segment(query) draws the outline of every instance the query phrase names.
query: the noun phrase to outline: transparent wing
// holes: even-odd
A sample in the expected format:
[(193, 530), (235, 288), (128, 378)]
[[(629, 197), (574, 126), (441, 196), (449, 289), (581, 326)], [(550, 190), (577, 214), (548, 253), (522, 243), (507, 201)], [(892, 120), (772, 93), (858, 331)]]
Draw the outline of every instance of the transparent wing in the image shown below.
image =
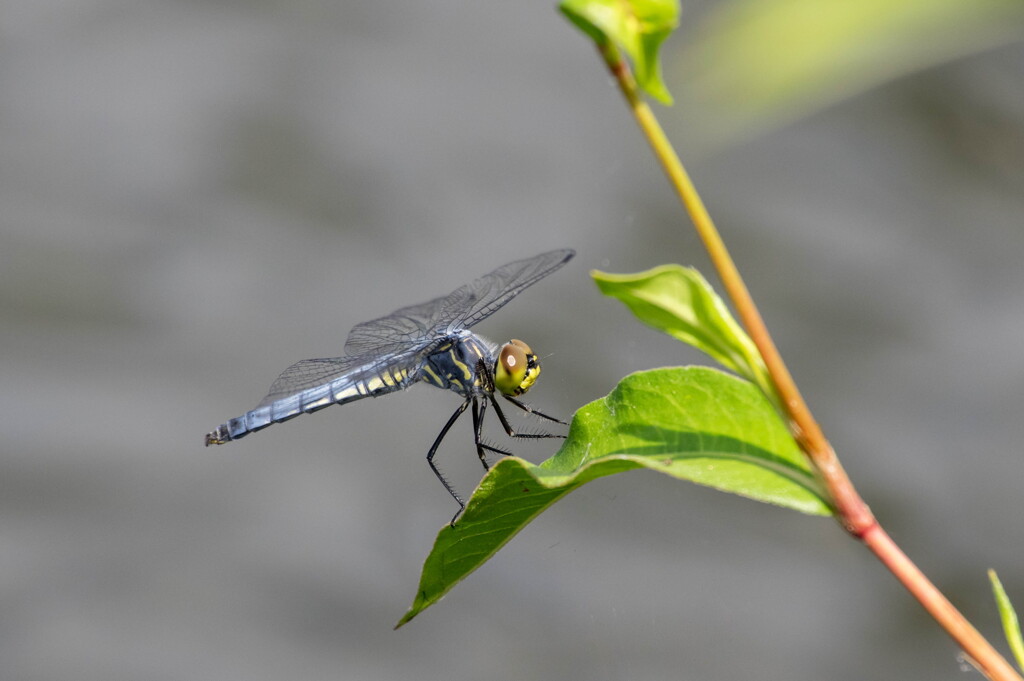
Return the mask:
[(311, 359), (303, 360), (288, 367), (272, 384), (267, 394), (257, 407), (265, 406), (282, 399), (325, 384), (347, 375), (372, 376), (389, 372), (393, 374), (407, 373), (411, 376), (418, 374), (423, 363), (425, 354), (423, 344), (393, 347), (391, 352), (382, 355), (378, 353), (331, 358)]
[(561, 267), (576, 254), (572, 249), (560, 249), (505, 265), (450, 294), (442, 304), (441, 323), (468, 328), (485, 319), (509, 302), (522, 291)]
[(488, 317), (506, 304), (522, 291), (559, 268), (576, 254), (572, 249), (561, 249), (507, 264), (444, 297), (437, 298), (421, 304), (403, 308), (381, 318), (362, 323), (353, 328), (346, 342), (345, 349), (348, 354), (361, 354), (393, 350), (402, 345), (446, 335), (456, 328), (468, 328)]
[(435, 321), (439, 316), (446, 297), (440, 297), (425, 303), (402, 308), (384, 317), (359, 324), (352, 329), (346, 341), (345, 352), (352, 356), (376, 352), (400, 351), (401, 347), (418, 341), (422, 342), (432, 336), (437, 325)]

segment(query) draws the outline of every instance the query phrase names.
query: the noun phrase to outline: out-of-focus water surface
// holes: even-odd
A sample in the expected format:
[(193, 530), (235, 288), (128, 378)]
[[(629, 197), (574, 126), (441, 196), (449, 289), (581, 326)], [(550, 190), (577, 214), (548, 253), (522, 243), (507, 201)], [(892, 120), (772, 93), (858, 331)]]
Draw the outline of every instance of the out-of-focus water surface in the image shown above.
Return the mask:
[[(555, 506), (445, 600), (396, 633), (390, 629), (413, 598), (422, 559), (455, 507), (422, 458), (458, 399), (427, 387), (302, 417), (226, 447), (203, 449), (203, 433), (254, 406), (278, 372), (297, 359), (338, 355), (351, 325), (448, 291), (504, 262), (556, 247), (576, 247), (578, 258), (478, 328), (491, 338), (524, 337), (544, 358), (545, 374), (529, 396), (538, 409), (566, 416), (635, 369), (705, 360), (633, 321), (589, 282), (589, 268), (626, 272), (674, 261), (709, 269), (698, 243), (590, 47), (545, 3), (53, 2), (9, 4), (0, 32), (0, 674), (19, 680), (238, 679), (768, 679), (959, 678), (957, 650), (874, 560), (827, 520), (808, 518), (649, 474), (635, 473), (594, 482)], [(998, 50), (903, 79), (760, 139), (707, 157), (691, 168), (798, 380), (861, 491), (894, 537), (995, 642), (1002, 641), (983, 570), (995, 566), (1019, 605), (1024, 605), (1024, 528), (1019, 511), (1024, 470), (1024, 173), (1024, 50)], [(439, 457), (456, 484), (468, 490), (480, 477), (467, 422), (452, 431)], [(682, 109), (662, 112), (682, 150), (699, 138)], [(538, 461), (549, 448), (515, 448)]]

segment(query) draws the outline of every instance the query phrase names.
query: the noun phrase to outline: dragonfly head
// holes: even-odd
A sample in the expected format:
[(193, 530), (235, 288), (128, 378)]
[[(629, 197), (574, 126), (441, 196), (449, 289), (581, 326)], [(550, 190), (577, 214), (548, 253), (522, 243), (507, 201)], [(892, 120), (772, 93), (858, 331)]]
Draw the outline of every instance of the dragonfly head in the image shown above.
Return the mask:
[(541, 369), (538, 359), (527, 344), (517, 339), (513, 339), (501, 347), (495, 370), (494, 382), (495, 388), (505, 395), (512, 396), (522, 395), (533, 385), (540, 373)]

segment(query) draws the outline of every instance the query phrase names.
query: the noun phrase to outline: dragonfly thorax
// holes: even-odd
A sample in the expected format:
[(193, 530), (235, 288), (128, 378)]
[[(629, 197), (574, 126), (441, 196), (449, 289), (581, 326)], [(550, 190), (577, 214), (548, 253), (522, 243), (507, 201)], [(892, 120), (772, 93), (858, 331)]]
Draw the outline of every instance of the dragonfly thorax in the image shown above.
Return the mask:
[(437, 387), (450, 390), (465, 396), (493, 391), (493, 380), (492, 376), (495, 353), (493, 345), (477, 335), (467, 330), (463, 330), (451, 336), (427, 357), (421, 372), (422, 380)]
[(534, 384), (540, 372), (540, 365), (536, 356), (525, 342), (514, 339), (498, 348), (474, 333), (464, 330), (452, 336), (427, 357), (421, 373), (422, 379), (429, 384), (467, 396), (497, 391), (508, 396), (522, 395)]

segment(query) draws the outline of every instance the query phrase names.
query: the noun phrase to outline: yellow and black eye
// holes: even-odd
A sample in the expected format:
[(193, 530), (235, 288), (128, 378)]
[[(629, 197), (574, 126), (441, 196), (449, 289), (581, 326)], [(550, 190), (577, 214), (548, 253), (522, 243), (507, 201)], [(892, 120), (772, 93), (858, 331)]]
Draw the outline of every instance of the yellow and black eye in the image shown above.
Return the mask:
[(495, 369), (494, 383), (497, 390), (506, 395), (513, 396), (522, 395), (533, 385), (540, 373), (540, 366), (536, 356), (527, 344), (517, 339), (513, 339), (508, 343), (502, 346)]

